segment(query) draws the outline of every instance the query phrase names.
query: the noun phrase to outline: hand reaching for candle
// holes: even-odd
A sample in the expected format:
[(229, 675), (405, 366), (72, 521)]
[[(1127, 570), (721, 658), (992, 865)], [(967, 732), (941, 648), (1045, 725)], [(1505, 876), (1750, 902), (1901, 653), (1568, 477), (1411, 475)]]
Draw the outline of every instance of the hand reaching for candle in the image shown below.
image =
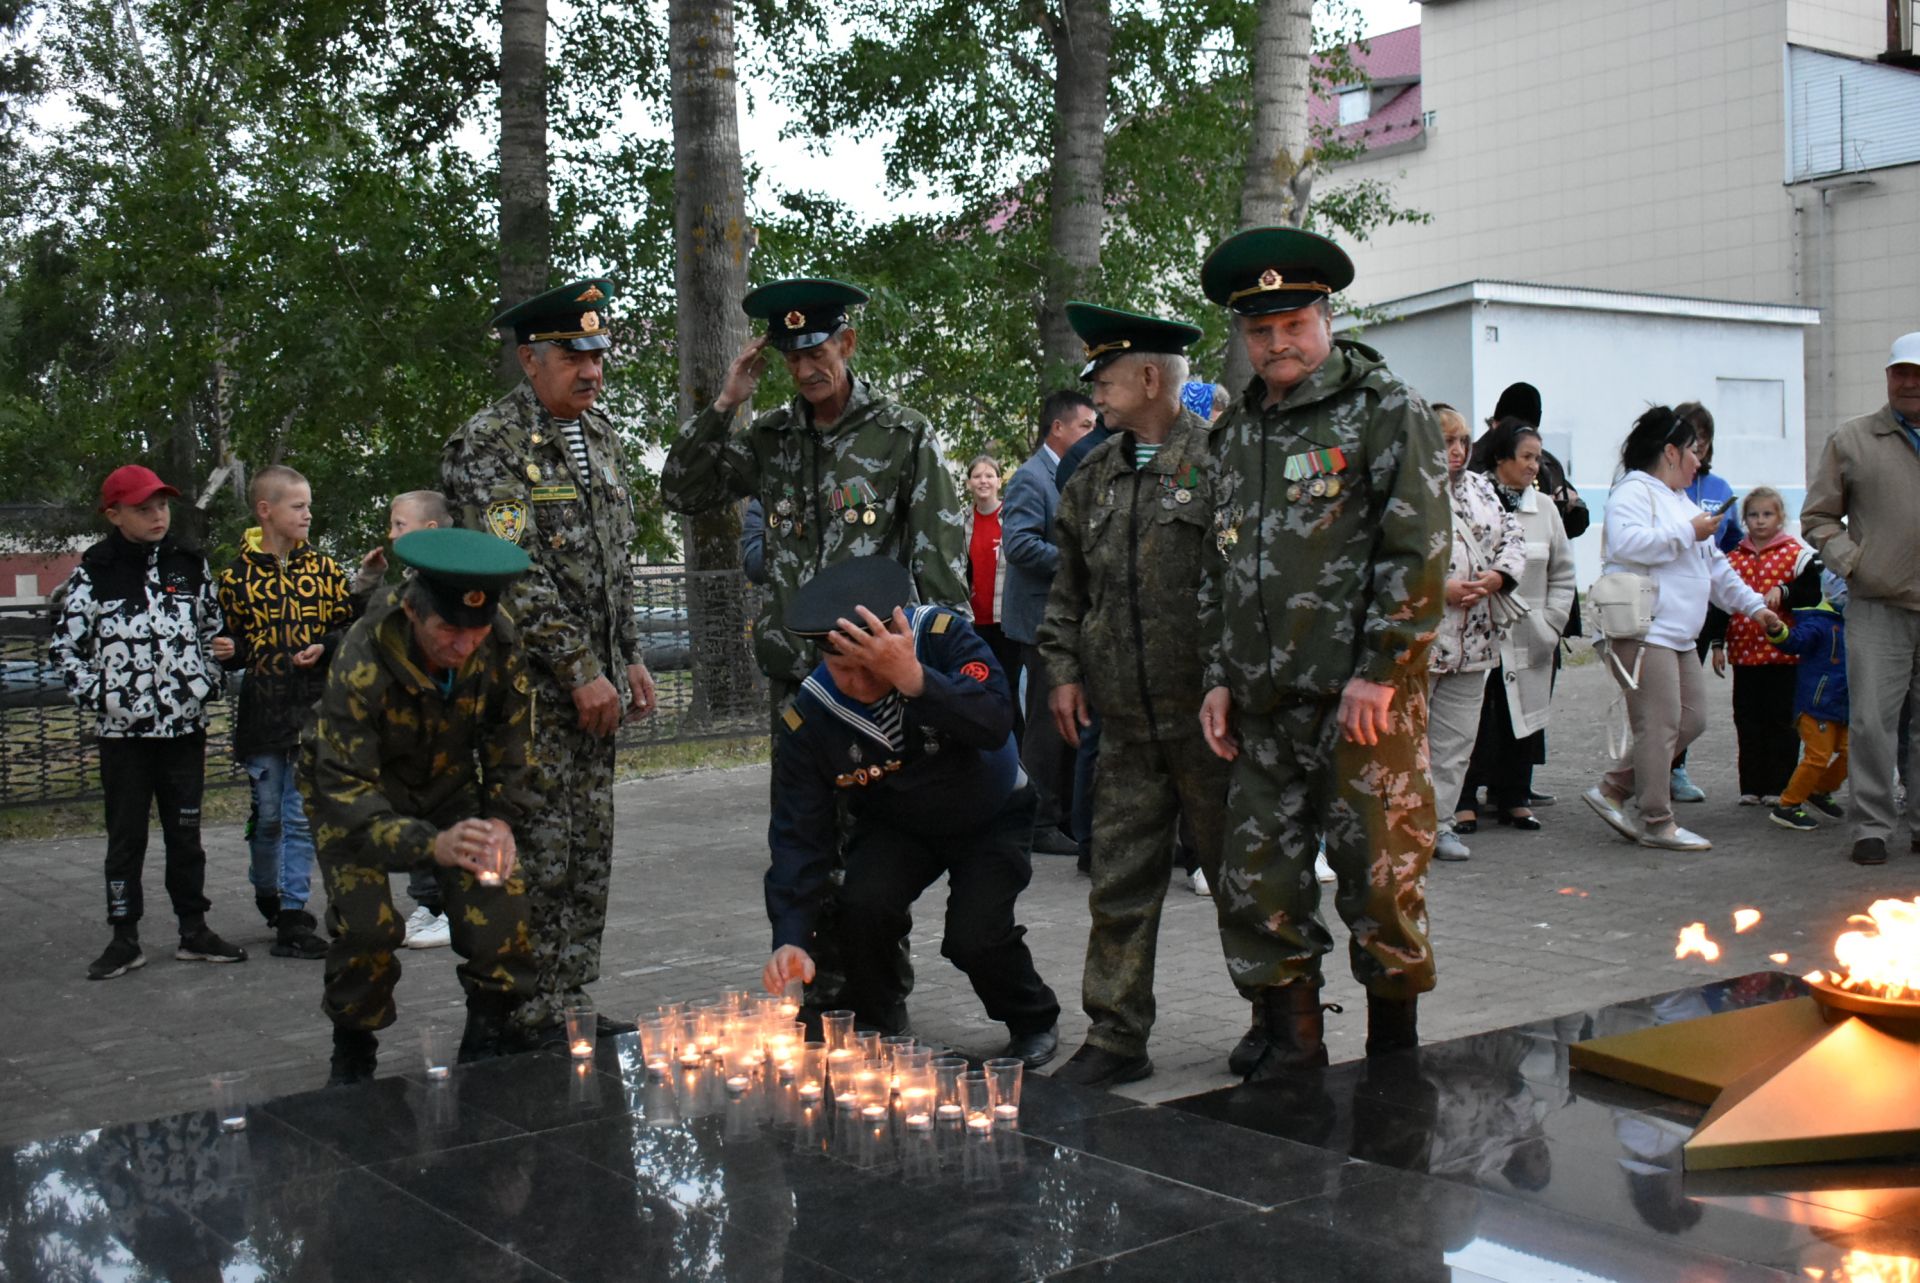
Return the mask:
[(816, 974), (815, 963), (807, 952), (797, 946), (787, 945), (777, 948), (763, 970), (763, 985), (769, 993), (778, 996), (783, 994), (788, 983), (794, 981), (811, 982)]
[(483, 822), (490, 827), (497, 852), (495, 866), (502, 881), (512, 876), (517, 866), (517, 846), (513, 831), (505, 821), (497, 819), (489, 819)]
[[(500, 822), (476, 819), (462, 820), (439, 833), (433, 842), (432, 857), (436, 863), (446, 867), (462, 868), (477, 874), (493, 870), (492, 853), (501, 842), (495, 827)], [(507, 844), (512, 842), (511, 830), (506, 830)]]

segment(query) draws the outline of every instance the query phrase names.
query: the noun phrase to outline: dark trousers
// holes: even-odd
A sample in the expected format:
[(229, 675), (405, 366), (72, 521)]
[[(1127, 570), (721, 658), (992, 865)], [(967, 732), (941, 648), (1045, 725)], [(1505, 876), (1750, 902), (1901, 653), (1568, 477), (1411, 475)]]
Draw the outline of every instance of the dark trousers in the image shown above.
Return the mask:
[(107, 835), (105, 874), (109, 925), (133, 925), (143, 917), (142, 873), (147, 846), (150, 808), (157, 805), (165, 851), (165, 884), (175, 915), (184, 921), (203, 918), (211, 904), (204, 894), (205, 856), (201, 840), (201, 807), (204, 784), (205, 734), (167, 738), (101, 738), (99, 742)]
[(1793, 715), (1798, 666), (1785, 664), (1733, 665), (1733, 709), (1738, 752), (1739, 793), (1761, 796), (1778, 795), (1785, 789), (1798, 762), (1799, 739)]
[(1000, 665), (1009, 683), (1009, 688), (1016, 692), (1014, 703), (1014, 732), (1016, 744), (1025, 741), (1026, 710), (1018, 696), (1018, 683), (1023, 661), (1023, 647), (1019, 642), (1007, 637), (999, 623), (981, 623), (976, 621), (973, 626), (976, 633), (986, 643)]
[(1015, 902), (1032, 877), (1024, 842), (1032, 824), (1033, 804), (1030, 790), (1016, 792), (994, 817), (977, 829), (934, 837), (911, 834), (888, 823), (857, 821), (847, 844), (845, 881), (839, 892), (841, 939), (847, 971), (849, 1005), (865, 1023), (884, 1023), (893, 1010), (899, 941), (912, 927), (910, 908), (926, 888), (946, 873), (949, 889), (941, 951), (969, 980), (990, 1018), (1006, 1024), (1015, 1036), (1051, 1029), (1060, 1013), (1056, 996), (1038, 975), (1015, 914)]

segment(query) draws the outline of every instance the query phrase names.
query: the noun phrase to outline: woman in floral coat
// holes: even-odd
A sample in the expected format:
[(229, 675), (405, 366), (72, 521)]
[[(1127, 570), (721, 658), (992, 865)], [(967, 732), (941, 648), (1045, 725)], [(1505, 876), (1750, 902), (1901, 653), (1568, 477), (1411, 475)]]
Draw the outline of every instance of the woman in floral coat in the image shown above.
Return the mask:
[[(1492, 601), (1496, 594), (1511, 593), (1527, 563), (1524, 535), (1515, 517), (1504, 508), (1486, 476), (1466, 470), (1471, 437), (1464, 417), (1450, 406), (1436, 405), (1446, 443), (1453, 522), (1452, 553), (1446, 587), (1446, 609), (1430, 657), (1428, 744), (1434, 795), (1441, 808), (1459, 796), (1479, 727), (1487, 673), (1499, 663), (1500, 632), (1495, 623)], [(1434, 859), (1458, 861), (1470, 854), (1456, 833), (1453, 819), (1444, 819), (1436, 836)]]

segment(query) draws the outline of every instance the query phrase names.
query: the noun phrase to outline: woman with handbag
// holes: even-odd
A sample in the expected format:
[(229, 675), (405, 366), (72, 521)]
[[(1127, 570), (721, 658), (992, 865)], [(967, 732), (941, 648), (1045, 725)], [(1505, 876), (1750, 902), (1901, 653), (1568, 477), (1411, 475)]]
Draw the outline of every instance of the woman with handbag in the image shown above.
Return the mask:
[(1531, 809), (1533, 769), (1545, 760), (1547, 723), (1561, 639), (1574, 599), (1576, 573), (1570, 543), (1556, 505), (1540, 489), (1541, 434), (1523, 425), (1512, 425), (1489, 444), (1485, 455), (1497, 497), (1519, 524), (1525, 540), (1526, 562), (1515, 594), (1530, 611), (1501, 637), (1498, 666), (1489, 676), (1478, 735), (1460, 807), (1472, 807), (1483, 785), (1497, 822), (1525, 832), (1543, 827)]
[[(1428, 731), (1430, 769), (1437, 806), (1444, 809), (1459, 795), (1479, 726), (1487, 673), (1498, 663), (1501, 623), (1521, 610), (1509, 595), (1525, 567), (1524, 537), (1516, 520), (1502, 506), (1488, 478), (1466, 469), (1470, 434), (1464, 417), (1450, 406), (1435, 405), (1447, 451), (1452, 522), (1452, 552), (1446, 584), (1446, 607), (1430, 656)], [(1465, 860), (1471, 854), (1456, 834), (1457, 819), (1439, 821), (1433, 858), (1445, 861)]]
[[(1652, 617), (1643, 639), (1612, 638), (1608, 641), (1612, 670), (1624, 693), (1631, 735), (1623, 755), (1597, 786), (1584, 792), (1583, 799), (1617, 832), (1646, 846), (1685, 851), (1707, 851), (1712, 843), (1674, 822), (1670, 789), (1672, 761), (1705, 729), (1705, 681), (1693, 648), (1710, 602), (1727, 611), (1744, 613), (1771, 633), (1779, 620), (1758, 593), (1741, 581), (1713, 540), (1721, 514), (1701, 510), (1683, 494), (1699, 469), (1696, 429), (1667, 406), (1654, 406), (1638, 418), (1621, 449), (1621, 476), (1609, 495), (1605, 518), (1603, 568), (1607, 573), (1640, 576), (1651, 582), (1654, 595)], [(1626, 813), (1629, 799), (1638, 799), (1638, 819)]]

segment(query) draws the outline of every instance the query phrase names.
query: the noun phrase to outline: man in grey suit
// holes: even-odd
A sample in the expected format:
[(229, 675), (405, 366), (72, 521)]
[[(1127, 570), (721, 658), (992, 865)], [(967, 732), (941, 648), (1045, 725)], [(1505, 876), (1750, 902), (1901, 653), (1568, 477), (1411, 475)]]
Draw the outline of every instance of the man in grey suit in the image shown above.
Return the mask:
[(1026, 686), (1026, 735), (1021, 758), (1042, 797), (1036, 827), (1036, 848), (1057, 853), (1072, 853), (1075, 848), (1069, 834), (1064, 843), (1053, 841), (1053, 833), (1063, 821), (1072, 786), (1073, 751), (1060, 739), (1047, 706), (1048, 685), (1035, 643), (1059, 557), (1051, 535), (1059, 495), (1054, 478), (1061, 456), (1096, 426), (1096, 413), (1090, 400), (1077, 390), (1063, 389), (1049, 395), (1042, 406), (1038, 447), (1008, 480), (1002, 499), (1002, 552), (1005, 574), (1001, 624), (1004, 634), (1021, 645)]

